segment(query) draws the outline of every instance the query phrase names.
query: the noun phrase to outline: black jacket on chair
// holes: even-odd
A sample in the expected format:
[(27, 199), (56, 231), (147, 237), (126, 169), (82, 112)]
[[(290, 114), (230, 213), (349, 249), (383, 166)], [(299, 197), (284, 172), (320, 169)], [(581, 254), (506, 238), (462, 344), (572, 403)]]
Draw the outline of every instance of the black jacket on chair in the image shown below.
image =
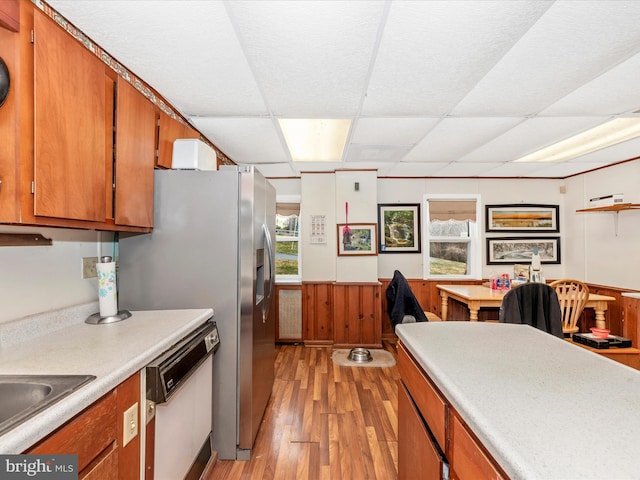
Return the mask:
[(387, 310), (394, 329), (397, 324), (401, 324), (406, 316), (411, 316), (415, 319), (410, 321), (428, 321), (422, 308), (413, 293), (405, 277), (398, 270), (394, 270), (394, 275), (386, 290)]
[(528, 283), (515, 287), (507, 292), (503, 298), (499, 314), (499, 322), (506, 323), (527, 324), (563, 339), (561, 311), (557, 295), (554, 289), (547, 284), (539, 283)]

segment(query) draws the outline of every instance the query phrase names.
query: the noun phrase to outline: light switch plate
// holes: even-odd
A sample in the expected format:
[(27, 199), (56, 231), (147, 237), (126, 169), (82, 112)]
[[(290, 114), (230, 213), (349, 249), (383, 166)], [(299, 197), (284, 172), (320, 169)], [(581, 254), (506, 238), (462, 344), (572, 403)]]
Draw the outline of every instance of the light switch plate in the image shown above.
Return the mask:
[(123, 423), (123, 447), (127, 445), (131, 440), (137, 436), (138, 432), (138, 404), (137, 402), (124, 412)]

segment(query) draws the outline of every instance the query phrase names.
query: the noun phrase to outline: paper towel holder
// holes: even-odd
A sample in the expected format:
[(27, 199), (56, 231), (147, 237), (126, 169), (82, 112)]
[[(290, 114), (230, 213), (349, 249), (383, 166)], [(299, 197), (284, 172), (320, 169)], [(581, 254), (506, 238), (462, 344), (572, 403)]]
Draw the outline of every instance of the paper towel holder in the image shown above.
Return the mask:
[(117, 314), (109, 316), (104, 317), (100, 316), (100, 313), (98, 312), (91, 315), (85, 320), (85, 323), (97, 325), (102, 324), (106, 324), (115, 323), (126, 319), (132, 316), (130, 312), (126, 310), (119, 310)]
[[(126, 319), (132, 316), (130, 312), (126, 310), (118, 310), (115, 315), (101, 316), (99, 311), (89, 316), (85, 321), (85, 323), (94, 325), (107, 324), (115, 323)], [(108, 256), (101, 256), (100, 259), (102, 263), (108, 263), (112, 261), (112, 257)]]

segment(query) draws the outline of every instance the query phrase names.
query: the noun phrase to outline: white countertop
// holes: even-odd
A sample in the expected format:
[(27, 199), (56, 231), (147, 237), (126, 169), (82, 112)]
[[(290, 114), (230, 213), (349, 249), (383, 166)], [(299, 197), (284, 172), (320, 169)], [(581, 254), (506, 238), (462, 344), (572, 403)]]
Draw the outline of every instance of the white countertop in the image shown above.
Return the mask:
[(636, 479), (640, 477), (640, 372), (526, 325), (474, 322), (425, 322), (397, 325), (396, 333), (463, 419), (511, 479)]
[(97, 378), (37, 415), (0, 437), (0, 454), (21, 453), (56, 428), (61, 425), (139, 370), (213, 315), (213, 309), (189, 309), (185, 310), (142, 311), (133, 312), (130, 318), (113, 324), (91, 325), (82, 322), (12, 346), (0, 348), (0, 374), (68, 374), (95, 375)]

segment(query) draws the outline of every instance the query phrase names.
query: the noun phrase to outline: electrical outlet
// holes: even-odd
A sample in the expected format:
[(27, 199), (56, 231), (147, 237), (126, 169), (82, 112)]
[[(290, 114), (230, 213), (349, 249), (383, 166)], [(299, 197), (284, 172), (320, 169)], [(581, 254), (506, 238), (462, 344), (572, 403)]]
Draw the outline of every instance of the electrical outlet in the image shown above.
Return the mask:
[(124, 412), (123, 421), (123, 446), (127, 445), (131, 440), (137, 436), (138, 432), (138, 404), (137, 402)]
[(98, 257), (82, 257), (82, 279), (93, 278), (97, 278), (97, 269), (96, 265), (98, 262)]

